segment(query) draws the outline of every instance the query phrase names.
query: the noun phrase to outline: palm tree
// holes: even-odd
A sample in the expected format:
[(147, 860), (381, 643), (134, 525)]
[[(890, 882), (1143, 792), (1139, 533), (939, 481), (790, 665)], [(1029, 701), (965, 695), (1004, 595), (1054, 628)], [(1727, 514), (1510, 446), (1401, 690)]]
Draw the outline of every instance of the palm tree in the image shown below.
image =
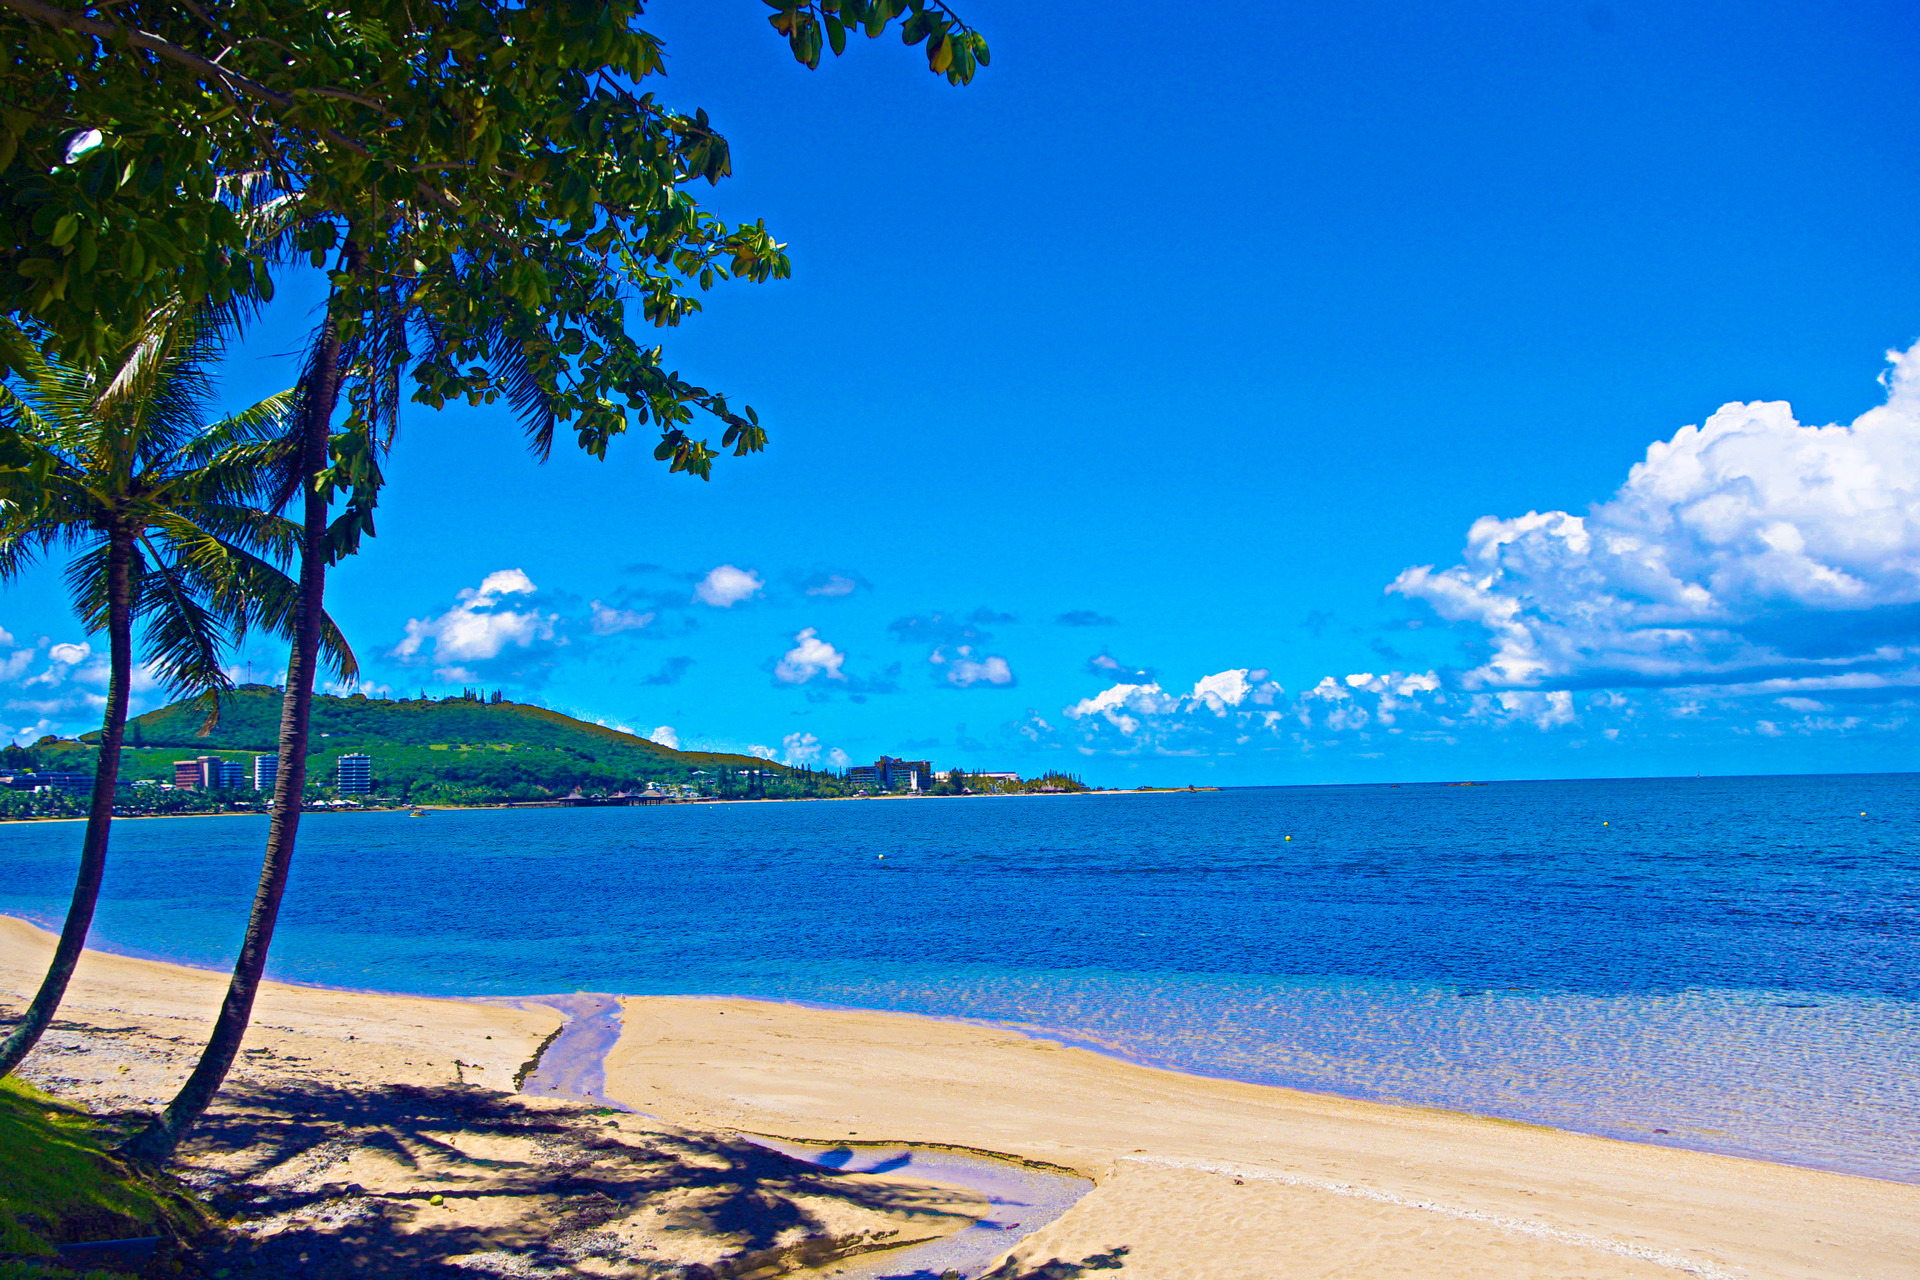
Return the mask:
[[(232, 685), (220, 662), (226, 647), (255, 627), (285, 635), (296, 613), (293, 585), (279, 569), (298, 545), (300, 528), (272, 511), (268, 495), (272, 475), (286, 454), (295, 396), (285, 392), (207, 425), (212, 392), (207, 369), (220, 352), (219, 329), (206, 317), (177, 306), (154, 316), (146, 332), (121, 344), (114, 358), (66, 362), (48, 357), (24, 343), (16, 345), (17, 379), (0, 387), (0, 583), (19, 577), (44, 551), (75, 552), (66, 577), (87, 630), (107, 632), (110, 676), (90, 808), (72, 901), (47, 975), (20, 1023), (0, 1046), (0, 1077), (14, 1070), (52, 1021), (85, 944), (105, 866), (131, 681), (135, 625), (142, 625), (147, 666), (172, 690), (203, 695), (211, 723), (218, 713), (218, 694)], [(336, 627), (322, 620), (322, 641), (333, 666), (349, 679), (356, 665)]]

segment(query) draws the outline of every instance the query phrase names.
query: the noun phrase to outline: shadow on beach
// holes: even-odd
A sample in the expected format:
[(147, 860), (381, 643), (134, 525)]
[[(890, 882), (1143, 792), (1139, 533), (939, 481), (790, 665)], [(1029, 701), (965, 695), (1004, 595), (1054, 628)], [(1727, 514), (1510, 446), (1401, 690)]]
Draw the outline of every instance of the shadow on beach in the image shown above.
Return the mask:
[(634, 1116), (457, 1086), (353, 1089), (253, 1086), (231, 1092), (183, 1154), (181, 1173), (230, 1222), (228, 1231), (199, 1242), (196, 1261), (207, 1274), (238, 1276), (434, 1275), (767, 1277), (950, 1233), (969, 1224), (982, 1208), (957, 1189), (830, 1171), (727, 1135), (685, 1131)]

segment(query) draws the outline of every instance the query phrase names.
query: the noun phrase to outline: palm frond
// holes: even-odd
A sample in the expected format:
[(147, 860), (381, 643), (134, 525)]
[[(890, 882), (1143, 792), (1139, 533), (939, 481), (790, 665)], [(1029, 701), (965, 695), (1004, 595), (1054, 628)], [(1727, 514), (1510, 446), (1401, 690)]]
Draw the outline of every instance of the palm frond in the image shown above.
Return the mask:
[(147, 665), (176, 693), (201, 693), (229, 688), (232, 682), (219, 659), (230, 639), (230, 624), (198, 597), (193, 580), (178, 564), (164, 563), (149, 541), (141, 540), (149, 560), (135, 596), (135, 613), (144, 620), (144, 647)]

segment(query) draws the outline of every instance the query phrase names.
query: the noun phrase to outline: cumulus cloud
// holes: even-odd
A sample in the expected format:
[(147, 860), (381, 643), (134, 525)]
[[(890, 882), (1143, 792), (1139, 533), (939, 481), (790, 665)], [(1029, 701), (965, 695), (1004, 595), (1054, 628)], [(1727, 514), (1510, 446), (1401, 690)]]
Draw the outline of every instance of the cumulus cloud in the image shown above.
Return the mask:
[(1007, 660), (998, 655), (976, 656), (971, 646), (958, 646), (950, 657), (943, 649), (935, 649), (929, 659), (930, 664), (943, 669), (946, 682), (958, 688), (967, 688), (977, 685), (1004, 686), (1014, 684), (1014, 674)]
[(409, 619), (392, 654), (401, 661), (425, 661), (430, 657), (437, 664), (436, 675), (446, 680), (470, 680), (482, 678), (469, 664), (494, 662), (512, 649), (524, 656), (553, 641), (558, 615), (542, 611), (528, 599), (538, 590), (528, 575), (518, 568), (491, 572), (478, 587), (458, 591), (456, 604), (442, 615)]
[(654, 621), (656, 614), (651, 611), (643, 611), (606, 606), (598, 598), (590, 602), (590, 628), (595, 635), (611, 635), (626, 631), (642, 629)]
[(673, 750), (680, 750), (680, 738), (675, 728), (669, 725), (659, 725), (645, 735), (649, 740)]
[(816, 735), (809, 732), (796, 732), (785, 736), (782, 741), (782, 761), (790, 766), (811, 765), (820, 758), (823, 748)]
[(83, 642), (76, 643), (55, 643), (49, 647), (48, 656), (51, 662), (65, 666), (75, 666), (86, 660), (92, 654), (90, 644)]
[(1886, 402), (1846, 425), (1804, 426), (1784, 402), (1735, 403), (1651, 446), (1617, 493), (1582, 517), (1558, 510), (1475, 521), (1460, 565), (1409, 567), (1387, 588), (1486, 633), (1489, 653), (1461, 678), (1468, 688), (1489, 689), (1739, 683), (1788, 678), (1818, 689), (1839, 674), (1873, 673), (1886, 685), (1913, 686), (1920, 653), (1920, 344), (1890, 355)]
[[(1063, 709), (1064, 716), (1081, 731), (1083, 750), (1099, 745), (1125, 752), (1150, 751), (1189, 754), (1226, 743), (1244, 742), (1253, 732), (1271, 732), (1284, 715), (1278, 707), (1285, 691), (1264, 668), (1231, 668), (1200, 677), (1186, 694), (1169, 691), (1156, 681), (1120, 681)], [(1019, 731), (1038, 741), (1054, 733), (1053, 727), (1036, 715)]]
[(846, 655), (819, 637), (816, 629), (809, 627), (796, 634), (794, 647), (786, 652), (774, 667), (775, 680), (788, 684), (805, 684), (821, 674), (832, 680), (847, 680), (842, 669)]
[(761, 592), (764, 586), (763, 580), (754, 572), (738, 568), (730, 564), (723, 564), (713, 569), (695, 586), (694, 598), (712, 607), (729, 608)]
[(859, 586), (858, 581), (852, 577), (844, 574), (834, 573), (816, 575), (806, 580), (803, 586), (804, 593), (811, 596), (838, 597), (852, 594)]
[(1086, 674), (1123, 683), (1145, 684), (1153, 681), (1155, 672), (1150, 668), (1141, 668), (1122, 662), (1103, 649), (1100, 653), (1089, 658), (1083, 670)]

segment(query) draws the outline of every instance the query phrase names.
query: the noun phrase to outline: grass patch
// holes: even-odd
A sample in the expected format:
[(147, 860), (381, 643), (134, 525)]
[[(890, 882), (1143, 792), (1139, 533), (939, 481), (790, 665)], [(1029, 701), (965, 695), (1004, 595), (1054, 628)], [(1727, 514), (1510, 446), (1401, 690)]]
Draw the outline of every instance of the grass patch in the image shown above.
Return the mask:
[[(103, 1145), (116, 1135), (89, 1114), (66, 1105), (16, 1078), (0, 1079), (0, 1280), (32, 1280), (55, 1275), (72, 1280), (75, 1271), (42, 1267), (32, 1259), (54, 1256), (60, 1244), (155, 1236), (179, 1239), (202, 1231), (211, 1223), (203, 1209), (168, 1180), (133, 1168), (107, 1154)], [(90, 1276), (107, 1277), (111, 1272), (91, 1272)]]

